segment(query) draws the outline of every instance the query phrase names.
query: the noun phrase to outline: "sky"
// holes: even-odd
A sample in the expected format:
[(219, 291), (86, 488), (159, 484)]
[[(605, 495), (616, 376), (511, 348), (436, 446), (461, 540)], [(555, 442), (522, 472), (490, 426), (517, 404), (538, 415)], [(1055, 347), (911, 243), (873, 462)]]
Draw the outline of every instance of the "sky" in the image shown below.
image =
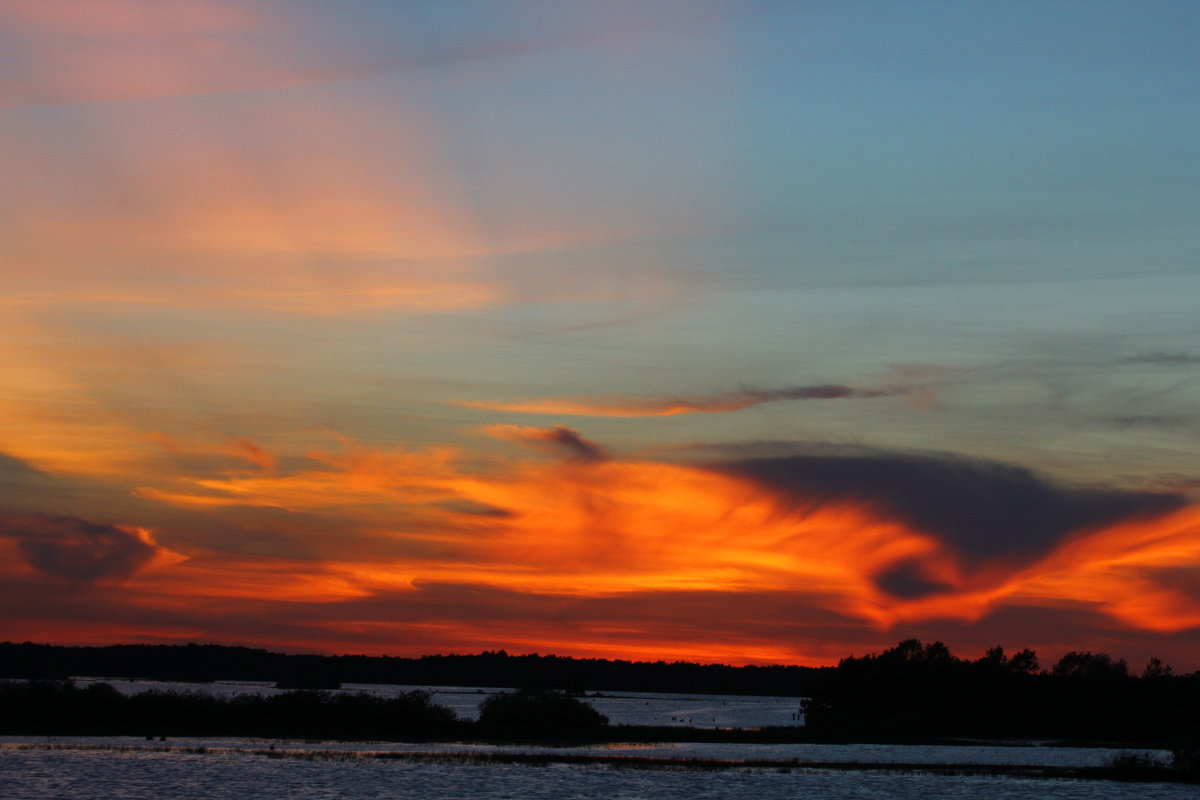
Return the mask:
[(1034, 647), (1045, 664), (1073, 649), (1200, 670), (1200, 3), (1189, 2), (641, 1), (0, 0), (0, 639), (74, 644), (212, 642), (303, 652), (415, 655), (489, 650), (645, 660), (826, 665), (912, 637), (946, 642), (957, 655)]

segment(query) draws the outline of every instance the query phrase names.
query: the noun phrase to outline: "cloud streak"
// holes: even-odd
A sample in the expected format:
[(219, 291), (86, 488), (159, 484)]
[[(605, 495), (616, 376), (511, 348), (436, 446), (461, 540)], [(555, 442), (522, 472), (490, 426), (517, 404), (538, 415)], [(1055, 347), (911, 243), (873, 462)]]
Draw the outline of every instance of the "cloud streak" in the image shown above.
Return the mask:
[(704, 396), (614, 397), (580, 398), (556, 397), (514, 402), (460, 401), (456, 405), (478, 409), (511, 413), (624, 418), (676, 416), (684, 414), (733, 412), (763, 404), (786, 401), (868, 399), (909, 394), (913, 390), (906, 387), (892, 387), (881, 389), (862, 389), (840, 384), (819, 384), (766, 389), (744, 387), (723, 394)]

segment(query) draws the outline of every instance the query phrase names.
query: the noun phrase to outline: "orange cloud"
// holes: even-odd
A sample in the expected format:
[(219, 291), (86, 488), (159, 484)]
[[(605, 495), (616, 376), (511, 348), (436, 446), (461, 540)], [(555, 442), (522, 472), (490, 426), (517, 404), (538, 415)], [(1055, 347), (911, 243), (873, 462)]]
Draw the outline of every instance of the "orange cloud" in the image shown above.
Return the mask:
[(199, 598), (209, 603), (227, 605), (232, 613), (242, 601), (267, 600), (286, 603), (314, 602), (321, 603), (335, 603), (371, 595), (372, 587), (364, 584), (337, 564), (323, 564), (284, 558), (244, 557), (235, 560), (215, 554), (202, 554), (191, 558), (168, 571), (154, 572), (139, 576), (131, 585), (143, 593), (153, 596), (154, 605), (184, 611)]
[(376, 451), (356, 447), (345, 453), (311, 452), (308, 458), (327, 467), (276, 476), (264, 475), (182, 480), (178, 489), (143, 487), (135, 491), (140, 496), (186, 507), (222, 507), (239, 506), (270, 507), (296, 511), (385, 503), (423, 503), (452, 495), (454, 485), (459, 479), (454, 469), (457, 449), (443, 447), (420, 451)]
[[(420, 551), (439, 543), (436, 556), (404, 556), (362, 564), (347, 561), (336, 568), (350, 580), (378, 588), (422, 581), (487, 585), (516, 591), (565, 596), (605, 596), (646, 591), (784, 592), (885, 628), (904, 622), (937, 619), (978, 620), (1006, 600), (1090, 603), (1121, 621), (1156, 629), (1195, 625), (1175, 595), (1162, 594), (1129, 568), (1200, 563), (1194, 507), (1077, 532), (1059, 545), (1050, 539), (1048, 553), (1014, 561), (1000, 552), (983, 562), (961, 552), (938, 531), (918, 529), (872, 501), (812, 496), (811, 502), (781, 503), (776, 494), (744, 478), (689, 466), (583, 458), (552, 462), (514, 462), (501, 472), (474, 473), (462, 467), (461, 454), (451, 450), (379, 452), (355, 447), (349, 453), (314, 455), (327, 468), (270, 477), (242, 476), (194, 481), (190, 488), (138, 490), (141, 496), (185, 507), (275, 506), (296, 512), (335, 508), (403, 549), (405, 541)], [(575, 452), (582, 437), (570, 430), (513, 427), (491, 433)], [(903, 569), (929, 589), (908, 593), (880, 580)], [(389, 531), (375, 510), (395, 508), (397, 527)], [(1132, 622), (1148, 608), (1159, 609), (1142, 623)]]
[(1101, 530), (1080, 532), (1017, 585), (1014, 590), (1028, 597), (1093, 604), (1130, 627), (1172, 632), (1200, 626), (1197, 597), (1156, 581), (1156, 572), (1169, 569), (1194, 570), (1200, 563), (1200, 507), (1190, 506), (1172, 514), (1147, 520), (1134, 520)]
[[(810, 642), (793, 646), (773, 642), (777, 631), (810, 624), (878, 633), (925, 624), (976, 625), (1007, 606), (1091, 610), (1123, 628), (1161, 634), (1197, 628), (1196, 591), (1162, 577), (1170, 570), (1194, 570), (1200, 561), (1200, 508), (1169, 504), (1158, 495), (1057, 489), (1040, 501), (1055, 520), (1091, 520), (1061, 534), (1049, 530), (1038, 548), (1017, 540), (984, 545), (953, 531), (979, 516), (972, 507), (964, 520), (922, 515), (895, 496), (868, 497), (836, 476), (837, 464), (782, 458), (719, 468), (579, 456), (579, 448), (595, 447), (577, 431), (504, 426), (486, 432), (563, 458), (478, 461), (459, 448), (379, 449), (347, 442), (343, 451), (313, 451), (300, 469), (294, 460), (276, 461), (274, 472), (228, 472), (217, 477), (177, 479), (137, 490), (140, 497), (163, 507), (214, 515), (206, 538), (189, 540), (187, 561), (122, 573), (125, 614), (155, 614), (182, 629), (193, 614), (208, 615), (212, 630), (237, 630), (237, 615), (258, 604), (273, 618), (307, 621), (271, 635), (343, 647), (379, 641), (397, 626), (434, 649), (494, 646), (585, 655), (658, 655), (730, 661), (818, 660), (829, 656)], [(934, 488), (950, 474), (968, 474), (945, 491), (963, 493), (982, 480), (999, 502), (1052, 490), (1018, 470), (872, 454), (855, 474), (877, 473), (910, 494), (925, 490), (879, 465), (914, 470)], [(241, 548), (248, 519), (259, 519), (252, 536), (283, 534), (288, 520), (307, 521), (316, 538), (292, 545), (293, 557), (256, 555)], [(56, 564), (85, 551), (103, 562), (126, 537), (106, 531), (98, 548), (67, 548)], [(132, 555), (117, 566), (138, 561), (143, 550), (130, 538)], [(781, 495), (780, 471), (799, 481)]]

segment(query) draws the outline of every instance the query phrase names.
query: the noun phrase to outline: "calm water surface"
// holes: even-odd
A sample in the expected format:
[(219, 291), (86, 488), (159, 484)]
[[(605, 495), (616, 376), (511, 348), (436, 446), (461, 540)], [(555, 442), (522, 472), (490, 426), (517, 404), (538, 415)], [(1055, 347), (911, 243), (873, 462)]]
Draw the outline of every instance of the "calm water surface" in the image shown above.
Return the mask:
[(289, 800), (361, 800), (377, 798), (436, 800), (440, 798), (594, 798), (633, 799), (667, 797), (771, 800), (825, 798), (840, 800), (879, 798), (1066, 798), (1195, 800), (1197, 788), (1168, 784), (1148, 784), (842, 772), (756, 769), (716, 772), (648, 770), (574, 765), (436, 764), (365, 760), (347, 762), (280, 759), (234, 752), (198, 754), (126, 751), (20, 750), (0, 747), (0, 779), (8, 800), (123, 800), (285, 798)]

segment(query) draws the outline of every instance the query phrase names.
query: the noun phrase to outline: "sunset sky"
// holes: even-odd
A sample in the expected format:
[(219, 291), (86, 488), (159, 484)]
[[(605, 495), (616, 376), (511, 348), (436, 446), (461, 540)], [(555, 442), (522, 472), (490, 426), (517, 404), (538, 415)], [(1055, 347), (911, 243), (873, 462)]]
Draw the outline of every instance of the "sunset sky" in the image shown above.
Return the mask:
[(1045, 664), (1070, 649), (1110, 652), (1138, 671), (1151, 655), (1189, 672), (1200, 663), (1200, 2), (944, 2), (581, 0), (0, 0), (0, 640), (76, 643), (216, 641), (294, 651), (412, 655), (493, 650), (648, 660), (824, 664), (913, 637), (944, 640), (956, 654), (975, 657), (994, 644), (1037, 649)]

